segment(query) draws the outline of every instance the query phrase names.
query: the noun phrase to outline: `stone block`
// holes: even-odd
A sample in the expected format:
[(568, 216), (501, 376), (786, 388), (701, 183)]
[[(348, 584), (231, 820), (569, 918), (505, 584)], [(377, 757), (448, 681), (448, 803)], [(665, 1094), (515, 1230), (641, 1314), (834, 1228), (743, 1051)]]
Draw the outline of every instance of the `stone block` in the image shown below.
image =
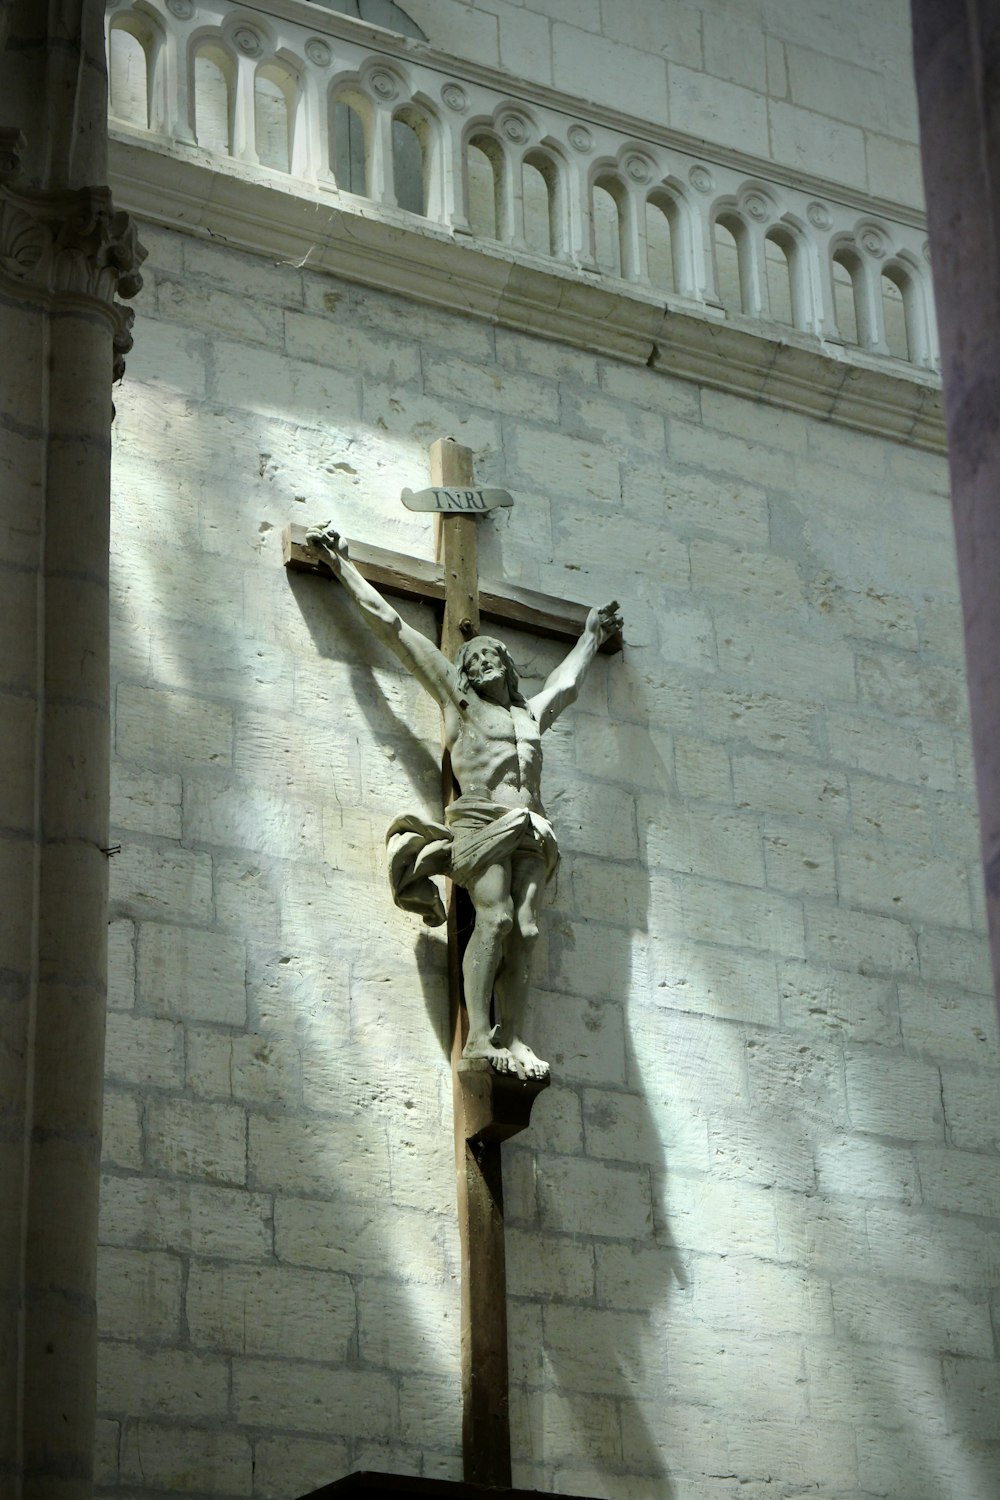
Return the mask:
[(971, 927), (971, 912), (967, 871), (960, 863), (932, 857), (879, 840), (840, 838), (838, 852), (839, 887), (842, 900), (853, 907), (876, 909), (950, 927)]
[(649, 1388), (650, 1382), (663, 1382), (665, 1375), (665, 1351), (653, 1334), (647, 1317), (640, 1313), (552, 1304), (544, 1308), (544, 1338), (541, 1350), (560, 1390), (630, 1398)]
[(868, 185), (863, 132), (856, 125), (836, 122), (811, 110), (777, 100), (770, 100), (768, 110), (773, 158), (785, 165), (819, 175), (864, 191)]
[(970, 1355), (991, 1356), (993, 1347), (988, 1305), (953, 1289), (909, 1284), (877, 1282), (865, 1278), (837, 1279), (833, 1286), (833, 1303), (837, 1332), (853, 1341), (883, 1347), (894, 1344), (935, 1353), (944, 1350)]
[(193, 1347), (240, 1355), (266, 1355), (338, 1365), (347, 1364), (349, 1347), (357, 1334), (354, 1294), (348, 1279), (325, 1272), (298, 1270), (287, 1267), (198, 1265), (192, 1266), (186, 1289), (185, 1310)]
[(815, 1150), (817, 1183), (824, 1196), (848, 1196), (913, 1204), (921, 1201), (921, 1184), (914, 1152), (908, 1149), (850, 1135), (839, 1135), (817, 1143)]
[(914, 973), (917, 966), (916, 941), (911, 927), (902, 921), (855, 911), (826, 903), (807, 901), (805, 909), (808, 957), (815, 962), (839, 966), (867, 976), (883, 973), (900, 974)]
[(921, 928), (918, 941), (921, 977), (930, 985), (947, 985), (981, 994), (993, 994), (993, 983), (988, 950), (981, 939), (965, 931), (952, 931), (942, 927), (926, 925)]
[(775, 1196), (768, 1188), (703, 1176), (689, 1176), (678, 1173), (672, 1179), (666, 1199), (667, 1220), (672, 1241), (678, 1248), (716, 1254), (723, 1243), (731, 1254), (742, 1253), (766, 1259), (776, 1258)]
[(111, 862), (111, 901), (113, 914), (178, 922), (202, 922), (211, 918), (211, 859), (203, 853), (130, 841)]
[(173, 1250), (182, 1253), (252, 1262), (273, 1256), (272, 1200), (265, 1195), (189, 1182), (168, 1182), (149, 1178), (107, 1176), (103, 1182), (101, 1204), (101, 1238), (103, 1243), (140, 1248)]
[[(360, 404), (360, 373), (353, 370), (330, 369), (302, 358), (289, 357), (269, 350), (257, 350), (250, 359), (246, 346), (217, 339), (212, 342), (216, 354), (211, 396), (223, 406), (250, 410), (261, 415), (317, 426), (324, 426), (329, 413), (336, 410), (346, 422), (358, 416)], [(310, 350), (316, 345), (295, 333), (291, 341), (294, 348), (299, 348), (304, 340)], [(300, 318), (300, 314), (290, 313), (289, 318)]]
[(833, 1309), (829, 1282), (807, 1274), (801, 1268), (777, 1265), (749, 1257), (725, 1255), (721, 1257), (700, 1256), (692, 1258), (689, 1269), (693, 1286), (693, 1311), (698, 1319), (713, 1328), (769, 1338), (784, 1334), (826, 1335), (833, 1333)]
[(775, 756), (766, 757), (737, 754), (732, 757), (734, 795), (738, 806), (757, 812), (763, 811), (787, 818), (802, 818), (808, 822), (825, 826), (840, 827), (847, 823), (850, 813), (847, 781), (843, 774), (815, 762), (797, 761)]
[(330, 1482), (332, 1476), (339, 1476), (349, 1471), (348, 1450), (344, 1442), (292, 1438), (278, 1435), (258, 1438), (254, 1447), (253, 1494), (256, 1500), (285, 1500), (290, 1492), (304, 1495)]
[(878, 1274), (936, 1285), (944, 1284), (974, 1289), (995, 1285), (1000, 1271), (1000, 1231), (948, 1214), (885, 1206), (869, 1209), (867, 1219), (872, 1265)]
[(873, 1049), (862, 1052), (850, 1050), (846, 1057), (847, 1098), (851, 1122), (854, 1128), (874, 1134), (909, 1140), (943, 1140), (944, 1132), (940, 1074), (936, 1067), (902, 1056), (893, 1049)]
[[(283, 332), (282, 310), (265, 299), (249, 297), (243, 289), (237, 294), (189, 277), (181, 281), (162, 277), (157, 281), (157, 309), (162, 319), (171, 323), (190, 326), (200, 332), (210, 328), (233, 339), (262, 344), (270, 348), (280, 346)], [(253, 360), (255, 351), (249, 350), (245, 354), (248, 362)]]
[(449, 1282), (442, 1285), (424, 1284), (416, 1300), (412, 1289), (401, 1283), (365, 1280), (359, 1284), (357, 1294), (357, 1318), (359, 1359), (364, 1367), (377, 1368), (402, 1374), (417, 1372), (456, 1376), (460, 1368), (460, 1332), (461, 1314), (459, 1288)]
[(247, 1014), (245, 946), (241, 938), (209, 929), (144, 922), (139, 929), (138, 956), (138, 990), (140, 1008), (165, 1016), (241, 1026), (246, 1022)]
[(509, 1295), (517, 1297), (528, 1297), (541, 1301), (555, 1299), (586, 1303), (593, 1301), (595, 1285), (595, 1246), (566, 1237), (526, 1230), (509, 1230), (506, 1234), (506, 1260)]
[(98, 1347), (98, 1410), (105, 1415), (183, 1419), (218, 1423), (226, 1419), (229, 1405), (229, 1368), (226, 1360), (175, 1349), (155, 1350), (128, 1343), (103, 1341)]
[(445, 1276), (441, 1214), (381, 1205), (375, 1206), (332, 1195), (329, 1201), (281, 1196), (275, 1201), (275, 1251), (281, 1263), (356, 1276), (366, 1275), (409, 1282), (440, 1282)]
[(639, 1239), (651, 1232), (650, 1183), (644, 1166), (599, 1162), (560, 1157), (539, 1156), (537, 1168), (537, 1188), (543, 1229), (558, 1233), (584, 1234), (623, 1239)]
[(221, 1426), (213, 1430), (197, 1427), (162, 1426), (143, 1420), (129, 1426), (122, 1442), (121, 1471), (123, 1482), (135, 1487), (150, 1488), (169, 1493), (204, 1492), (214, 1495), (250, 1495), (255, 1478), (255, 1465), (249, 1436)]
[(801, 903), (783, 895), (719, 881), (699, 880), (692, 877), (682, 879), (680, 886), (681, 910), (686, 932), (695, 940), (798, 957), (805, 957), (803, 916)]
[(777, 1224), (777, 1259), (804, 1266), (811, 1271), (841, 1274), (852, 1272), (867, 1274), (871, 1266), (866, 1227), (866, 1205), (842, 1200), (830, 1201), (821, 1198), (775, 1194), (773, 1203)]
[(182, 1308), (183, 1264), (179, 1257), (159, 1252), (104, 1248), (99, 1252), (97, 1290), (99, 1336), (107, 1338), (157, 1343), (176, 1343), (180, 1341)]
[[(699, 392), (687, 382), (673, 378), (662, 370), (657, 369), (658, 379), (651, 379), (649, 370), (605, 359), (598, 366), (600, 387), (612, 398), (668, 416), (674, 414), (697, 422), (700, 412)], [(664, 473), (662, 477), (668, 485), (674, 478)], [(662, 32), (657, 27), (659, 44), (663, 42)], [(590, 381), (584, 378), (580, 384), (589, 385)], [(685, 8), (678, 6), (678, 14)]]
[(757, 749), (789, 756), (815, 757), (818, 747), (819, 715), (813, 705), (769, 693), (703, 686), (701, 690), (701, 731), (723, 741), (746, 741)]
[(184, 1062), (183, 1028), (169, 1020), (160, 1020), (119, 1011), (108, 1013), (105, 1058), (106, 1073), (109, 1079), (132, 1084), (149, 1084), (165, 1088), (178, 1088), (183, 1084)]
[(151, 1099), (146, 1105), (146, 1155), (148, 1164), (154, 1169), (175, 1175), (195, 1177), (222, 1184), (243, 1184), (246, 1179), (246, 1112), (241, 1106), (225, 1104), (208, 1104), (185, 1098)]
[(880, 978), (812, 964), (787, 963), (779, 966), (782, 1021), (795, 1030), (821, 1035), (842, 1034), (846, 1039), (858, 1041), (899, 1042), (900, 1034), (893, 977)]
[(348, 1121), (269, 1118), (251, 1115), (249, 1133), (249, 1170), (251, 1183), (260, 1188), (311, 1195), (343, 1196), (363, 1199), (389, 1190), (389, 1148), (384, 1126), (374, 1126), (364, 1118)]
[(722, 541), (695, 537), (690, 542), (692, 588), (736, 601), (741, 608), (764, 609), (771, 613), (794, 609), (804, 600), (803, 584), (796, 565), (791, 559), (769, 553), (752, 551), (732, 546)]
[(667, 121), (667, 77), (663, 59), (654, 52), (644, 52), (609, 39), (578, 29), (577, 9), (574, 5), (572, 13), (574, 24), (570, 26), (556, 20), (553, 25), (553, 81), (556, 87), (578, 97), (593, 97), (595, 79), (601, 80), (601, 93), (610, 103), (626, 97), (630, 102), (630, 109), (645, 119), (662, 124)]
[(762, 95), (768, 94), (765, 58), (765, 36), (755, 27), (743, 24), (729, 16), (716, 16), (706, 13), (703, 19), (703, 38), (705, 69), (708, 73), (750, 89)]
[(997, 1054), (997, 1013), (994, 999), (985, 995), (974, 995), (936, 985), (899, 983), (898, 989), (901, 1031), (907, 1050), (925, 1054), (928, 1060), (970, 1060), (992, 1067)]
[(742, 1111), (714, 1112), (708, 1119), (708, 1150), (710, 1167), (717, 1176), (768, 1188), (777, 1186), (807, 1193), (815, 1190), (814, 1150), (810, 1116), (791, 1112), (787, 1101), (779, 1097), (775, 1109), (785, 1108), (785, 1114), (763, 1109), (751, 1113)]
[(132, 1009), (135, 996), (136, 930), (134, 924), (126, 919), (109, 922), (108, 929), (108, 961), (107, 996), (109, 1009)]
[(918, 1422), (922, 1431), (939, 1435), (946, 1429), (946, 1412), (940, 1359), (924, 1349), (911, 1350), (881, 1338), (872, 1346), (842, 1339), (806, 1341), (805, 1352), (811, 1409), (819, 1421), (848, 1421), (864, 1432), (879, 1430), (884, 1434), (904, 1430), (910, 1422)]
[[(667, 68), (670, 121), (674, 127), (723, 145), (742, 144), (744, 149), (759, 155), (768, 154), (767, 100), (754, 89), (671, 63)], [(706, 56), (706, 67), (711, 67)], [(759, 47), (761, 38), (756, 39)]]
[[(679, 537), (702, 533), (720, 538), (732, 545), (762, 552), (768, 549), (770, 537), (766, 492), (747, 477), (735, 480), (729, 474), (665, 469), (663, 464), (651, 465), (634, 462), (623, 467), (621, 497), (624, 510), (642, 521), (668, 527)], [(691, 425), (690, 432), (706, 439), (705, 448), (709, 448), (718, 435), (705, 433)], [(705, 464), (716, 471), (721, 465)], [(700, 467), (700, 458), (692, 461)]]
[(454, 356), (438, 357), (426, 354), (423, 361), (423, 382), (425, 392), (445, 399), (460, 391), (463, 400), (497, 413), (530, 420), (557, 423), (559, 419), (559, 391), (545, 380), (514, 372), (497, 365), (491, 367)]
[(512, 482), (537, 482), (538, 476), (543, 475), (548, 479), (548, 488), (575, 500), (605, 506), (618, 504), (621, 493), (618, 457), (595, 441), (584, 440), (539, 428), (523, 426), (516, 431), (508, 460)]
[(733, 799), (732, 774), (729, 755), (726, 749), (707, 740), (674, 735), (674, 774), (679, 795), (686, 800), (731, 803)]
[(112, 765), (111, 810), (111, 825), (127, 831), (155, 835), (177, 840), (181, 838), (181, 778), (177, 775), (166, 775), (131, 767), (117, 758)]
[(104, 1095), (104, 1105), (102, 1135), (102, 1162), (106, 1165), (122, 1167), (129, 1169), (141, 1169), (143, 1162), (143, 1147), (141, 1113), (138, 1097), (130, 1093), (115, 1092), (106, 1087)]
[(231, 1099), (242, 1103), (294, 1109), (301, 1103), (302, 1092), (301, 1071), (302, 1062), (300, 1048), (286, 1039), (253, 1033), (237, 1036), (221, 1034), (216, 1031), (191, 1027), (186, 1032), (186, 1086), (202, 1098)]
[(827, 832), (782, 822), (769, 817), (765, 819), (763, 850), (768, 886), (789, 895), (805, 895), (834, 898), (837, 894), (837, 876), (833, 840)]
[(891, 195), (894, 200), (923, 209), (925, 202), (922, 168), (919, 148), (911, 142), (895, 139), (888, 135), (865, 130), (865, 146), (868, 176), (868, 191), (874, 196)]
[(886, 714), (906, 718), (926, 718), (959, 730), (968, 720), (967, 693), (963, 674), (958, 668), (923, 662), (915, 655), (910, 659), (882, 652), (861, 654), (858, 659), (858, 686), (862, 703), (872, 706)]
[(954, 1149), (924, 1147), (917, 1150), (917, 1162), (923, 1200), (927, 1206), (962, 1214), (972, 1214), (983, 1218), (1000, 1219), (1000, 1161), (994, 1156)]
[(726, 1332), (721, 1334), (694, 1324), (683, 1329), (670, 1350), (669, 1390), (682, 1398), (717, 1403), (727, 1412), (727, 1432), (741, 1425), (740, 1418), (805, 1417), (806, 1396), (801, 1345), (797, 1338), (759, 1338), (759, 1334)]
[(299, 1433), (329, 1437), (353, 1437), (358, 1434), (372, 1440), (391, 1435), (396, 1425), (396, 1391), (390, 1376), (369, 1370), (348, 1369), (269, 1358), (234, 1358), (232, 1363), (233, 1412), (240, 1427), (282, 1431), (289, 1436)]
[(611, 1089), (589, 1088), (584, 1091), (584, 1125), (586, 1154), (591, 1157), (633, 1163), (645, 1163), (661, 1171), (665, 1162), (671, 1170), (706, 1171), (709, 1165), (708, 1133), (705, 1118), (694, 1114), (685, 1106), (671, 1110), (669, 1100), (658, 1101), (648, 1092), (638, 1095)]
[(764, 1481), (771, 1485), (776, 1480), (785, 1486), (812, 1484), (817, 1465), (834, 1492), (851, 1493), (859, 1480), (854, 1428), (845, 1423), (807, 1423), (779, 1419), (776, 1413), (774, 1420), (768, 1415), (762, 1420), (738, 1420), (727, 1423), (727, 1448), (731, 1467), (742, 1477)]
[(896, 781), (884, 781), (853, 771), (848, 777), (853, 825), (856, 832), (864, 835), (873, 834), (918, 846), (927, 846), (933, 842), (925, 795), (922, 786), (912, 786)]
[(779, 1000), (774, 959), (765, 954), (738, 952), (690, 942), (677, 938), (664, 945), (652, 962), (652, 976), (657, 988), (656, 1001), (678, 1009), (726, 1019), (769, 1024), (778, 1024)]
[(192, 764), (227, 766), (232, 765), (232, 710), (227, 706), (188, 694), (161, 691), (131, 683), (121, 683), (116, 692), (115, 747), (119, 756), (140, 766), (169, 769)]

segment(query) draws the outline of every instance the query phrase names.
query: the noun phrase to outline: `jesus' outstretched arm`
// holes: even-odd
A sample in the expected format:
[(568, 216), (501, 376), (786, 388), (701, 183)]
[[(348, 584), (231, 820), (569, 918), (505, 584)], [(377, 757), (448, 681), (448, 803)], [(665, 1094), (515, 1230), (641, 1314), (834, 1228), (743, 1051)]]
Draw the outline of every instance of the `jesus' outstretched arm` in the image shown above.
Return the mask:
[(343, 537), (328, 523), (326, 527), (312, 529), (307, 532), (307, 541), (316, 549), (351, 596), (372, 633), (388, 647), (445, 711), (458, 703), (460, 693), (456, 669), (433, 643), (406, 623), (392, 606), (361, 574), (349, 560), (347, 544)]

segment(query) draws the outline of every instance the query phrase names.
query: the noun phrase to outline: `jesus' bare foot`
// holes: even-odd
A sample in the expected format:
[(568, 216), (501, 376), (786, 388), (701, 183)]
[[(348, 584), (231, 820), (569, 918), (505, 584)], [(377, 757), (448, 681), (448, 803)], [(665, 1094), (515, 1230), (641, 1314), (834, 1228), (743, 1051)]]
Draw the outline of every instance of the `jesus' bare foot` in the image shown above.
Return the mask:
[(516, 1037), (510, 1042), (508, 1050), (519, 1066), (519, 1072), (527, 1078), (542, 1078), (547, 1076), (550, 1070), (548, 1063), (540, 1059), (523, 1041)]
[(533, 1052), (522, 1043), (516, 1040), (508, 1047), (495, 1045), (491, 1035), (479, 1038), (469, 1037), (461, 1055), (467, 1060), (476, 1059), (487, 1060), (495, 1072), (522, 1078), (538, 1078), (546, 1076), (549, 1070), (548, 1065), (537, 1058)]

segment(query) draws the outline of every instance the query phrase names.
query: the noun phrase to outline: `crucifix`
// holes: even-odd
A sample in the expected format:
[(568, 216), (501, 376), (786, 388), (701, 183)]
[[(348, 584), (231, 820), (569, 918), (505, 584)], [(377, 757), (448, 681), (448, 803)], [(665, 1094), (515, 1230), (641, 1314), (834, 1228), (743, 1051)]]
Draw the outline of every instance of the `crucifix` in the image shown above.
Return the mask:
[[(437, 515), (437, 566), (347, 542), (330, 526), (309, 531), (294, 526), (285, 532), (285, 565), (337, 576), (368, 624), (438, 703), (442, 713), (444, 824), (410, 814), (394, 820), (387, 835), (390, 881), (396, 903), (434, 925), (447, 921), (456, 1159), (462, 1262), (463, 1455), (467, 1483), (509, 1490), (511, 1480), (501, 1142), (527, 1127), (534, 1099), (549, 1084), (549, 1069), (523, 1038), (523, 1023), (540, 899), (558, 861), (556, 838), (540, 800), (541, 735), (574, 698), (595, 654), (621, 649), (621, 622), (617, 601), (593, 610), (507, 585), (480, 586), (476, 528), (482, 515), (513, 502), (508, 492), (474, 486), (471, 450), (444, 438), (431, 446), (432, 489), (402, 492), (403, 505)], [(505, 645), (479, 632), (481, 615), (573, 642), (572, 649), (531, 699), (525, 698)], [(440, 648), (402, 621), (385, 592), (444, 603)], [(447, 913), (433, 877), (450, 880)]]

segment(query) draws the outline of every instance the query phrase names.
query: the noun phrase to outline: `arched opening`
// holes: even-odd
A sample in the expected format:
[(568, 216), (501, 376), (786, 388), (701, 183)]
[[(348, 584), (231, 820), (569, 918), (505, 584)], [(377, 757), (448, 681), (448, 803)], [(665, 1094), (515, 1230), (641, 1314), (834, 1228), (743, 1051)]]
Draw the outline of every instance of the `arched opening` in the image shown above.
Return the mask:
[(545, 255), (557, 255), (560, 249), (558, 227), (558, 174), (556, 166), (550, 157), (540, 152), (534, 152), (525, 157), (522, 170), (523, 206), (525, 239), (528, 250)]
[(666, 193), (654, 193), (648, 197), (645, 207), (645, 224), (647, 255), (647, 276), (652, 285), (670, 291), (677, 290), (677, 275), (675, 258), (678, 223), (678, 212), (676, 202)]
[(112, 27), (109, 39), (109, 91), (110, 113), (117, 119), (146, 128), (149, 123), (149, 69), (147, 52), (141, 40), (123, 25), (119, 24)]
[(338, 96), (333, 103), (332, 140), (332, 170), (338, 189), (361, 196), (368, 196), (367, 171), (367, 135), (362, 114), (346, 96)]
[(604, 178), (595, 182), (592, 192), (592, 211), (595, 261), (599, 270), (610, 276), (621, 277), (623, 273), (622, 240), (622, 230), (620, 200), (623, 190), (615, 178)]
[(912, 283), (906, 272), (895, 264), (884, 267), (880, 280), (880, 287), (885, 335), (889, 354), (895, 358), (908, 361), (913, 359), (912, 320)]
[(799, 322), (796, 315), (794, 281), (794, 267), (795, 243), (789, 234), (779, 229), (771, 229), (765, 237), (764, 250), (764, 260), (770, 320), (793, 327)]
[(833, 254), (832, 269), (835, 320), (840, 337), (845, 344), (860, 345), (864, 322), (862, 310), (861, 271), (860, 261), (855, 253), (846, 249), (839, 249)]
[(295, 81), (286, 68), (276, 63), (268, 63), (257, 69), (254, 82), (255, 148), (260, 164), (286, 172), (291, 170), (292, 138), (298, 89)]
[(232, 152), (233, 117), (235, 96), (235, 65), (228, 53), (219, 45), (208, 43), (200, 48), (194, 60), (194, 107), (196, 140), (199, 147), (228, 155)]
[(425, 215), (427, 203), (428, 153), (430, 126), (425, 116), (411, 108), (403, 108), (394, 115), (392, 125), (393, 180), (397, 205), (404, 210), (419, 215)]
[(717, 298), (727, 311), (741, 313), (744, 305), (742, 292), (739, 242), (743, 232), (743, 226), (735, 216), (719, 216), (713, 226), (713, 253)]
[(494, 138), (484, 133), (470, 138), (466, 150), (469, 222), (473, 233), (484, 238), (499, 240), (503, 221), (502, 205), (503, 165), (502, 148)]

